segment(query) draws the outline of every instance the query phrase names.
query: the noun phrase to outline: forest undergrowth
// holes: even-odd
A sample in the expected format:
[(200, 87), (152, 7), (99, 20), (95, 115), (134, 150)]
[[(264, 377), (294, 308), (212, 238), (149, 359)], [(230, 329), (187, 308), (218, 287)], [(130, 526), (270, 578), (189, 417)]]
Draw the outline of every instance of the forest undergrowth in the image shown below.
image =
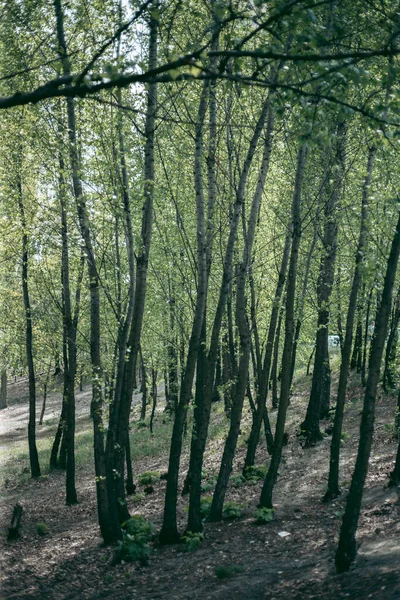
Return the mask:
[[(89, 416), (90, 391), (87, 387), (77, 395), (77, 485), (79, 505), (65, 506), (65, 475), (62, 471), (45, 472), (37, 481), (29, 478), (26, 427), (28, 412), (24, 382), (10, 386), (9, 407), (3, 412), (0, 432), (1, 482), (1, 548), (0, 568), (1, 598), (72, 599), (128, 598), (219, 599), (373, 598), (390, 600), (400, 598), (400, 501), (397, 490), (387, 487), (388, 475), (392, 468), (396, 450), (393, 427), (396, 399), (394, 395), (379, 395), (373, 449), (357, 537), (359, 545), (357, 560), (348, 573), (336, 575), (334, 557), (344, 505), (356, 455), (363, 393), (354, 374), (348, 392), (342, 441), (341, 470), (341, 497), (327, 504), (320, 502), (326, 488), (330, 440), (328, 435), (315, 447), (304, 450), (296, 433), (306, 409), (311, 379), (304, 376), (296, 380), (288, 414), (288, 443), (285, 448), (276, 490), (275, 511), (271, 514), (256, 512), (262, 481), (256, 474), (247, 481), (241, 475), (251, 420), (250, 411), (246, 410), (225, 506), (225, 519), (219, 523), (205, 523), (204, 540), (167, 547), (158, 546), (157, 537), (150, 543), (151, 553), (146, 565), (139, 562), (115, 564), (115, 549), (102, 546), (96, 518), (96, 499), (92, 460), (92, 428)], [(140, 514), (160, 529), (162, 516), (171, 424), (165, 414), (160, 387), (160, 402), (154, 425), (154, 436), (139, 421), (139, 395), (135, 396), (131, 422), (131, 444), (137, 493), (128, 499), (131, 515)], [(205, 513), (215, 482), (228, 424), (223, 408), (223, 402), (213, 404), (212, 427), (208, 441), (203, 479), (203, 503)], [(61, 397), (60, 392), (50, 394), (45, 419), (38, 432), (38, 446), (42, 464), (47, 463)], [(21, 539), (7, 543), (7, 531), (13, 507), (18, 500), (23, 506)], [(180, 496), (178, 503), (179, 527), (183, 534), (187, 516), (188, 496)], [(256, 462), (263, 474), (268, 461), (264, 440), (258, 448)], [(181, 471), (180, 492), (188, 463), (189, 440), (186, 436)], [(329, 429), (328, 419), (322, 426)], [(273, 425), (276, 413), (271, 412)]]

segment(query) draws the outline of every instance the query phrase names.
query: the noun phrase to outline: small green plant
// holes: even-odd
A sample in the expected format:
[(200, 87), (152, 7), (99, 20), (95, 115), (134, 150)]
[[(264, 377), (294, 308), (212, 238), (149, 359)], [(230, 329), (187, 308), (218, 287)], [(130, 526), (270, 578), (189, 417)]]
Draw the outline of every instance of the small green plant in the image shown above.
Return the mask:
[(333, 425), (336, 409), (336, 404), (332, 406), (328, 409), (329, 419)]
[(243, 474), (239, 473), (241, 474), (235, 474), (230, 477), (230, 481), (232, 486), (236, 488), (238, 487), (242, 487), (246, 482), (246, 479)]
[(265, 465), (253, 465), (255, 466), (250, 466), (245, 469), (244, 477), (248, 480), (261, 480), (265, 479), (265, 477), (268, 471), (268, 467)]
[(274, 517), (274, 513), (273, 509), (268, 508), (264, 507), (260, 507), (256, 512), (256, 523), (259, 524), (263, 524), (268, 523), (272, 521)]
[(138, 482), (140, 486), (156, 484), (155, 483), (160, 480), (160, 473), (157, 471), (147, 471), (138, 475)]
[(238, 504), (232, 501), (229, 501), (225, 503), (223, 510), (223, 516), (228, 519), (233, 519), (240, 518), (242, 515), (243, 509), (241, 508), (243, 507)]
[(145, 500), (147, 496), (146, 495), (145, 493), (137, 493), (132, 496), (131, 497), (131, 501), (134, 503), (139, 503)]
[(236, 573), (239, 573), (243, 571), (243, 568), (235, 565), (228, 565), (226, 566), (216, 566), (214, 571), (217, 578), (221, 580), (233, 577)]
[(204, 539), (204, 534), (195, 532), (187, 531), (181, 539), (184, 544), (184, 550), (187, 552), (194, 552), (199, 548), (201, 544)]
[(152, 540), (155, 534), (155, 526), (141, 515), (135, 515), (123, 524), (123, 539), (118, 542), (115, 558), (115, 562), (133, 562), (138, 561), (142, 564), (146, 564), (151, 554), (151, 550), (148, 542)]
[(35, 524), (36, 530), (39, 535), (43, 536), (49, 533), (49, 529), (47, 525), (46, 524), (42, 522), (39, 522)]
[(350, 438), (350, 434), (348, 432), (344, 431), (341, 434), (341, 441), (344, 445), (349, 438)]
[(139, 429), (143, 429), (147, 428), (147, 424), (144, 420), (140, 420), (137, 424), (137, 428)]
[(201, 498), (200, 505), (200, 513), (202, 518), (205, 519), (207, 518), (210, 512), (211, 508), (212, 500), (212, 496), (205, 496)]
[(214, 488), (215, 484), (215, 480), (213, 477), (209, 476), (210, 477), (207, 477), (205, 481), (202, 481), (201, 486), (201, 491), (202, 493), (206, 493), (210, 491)]

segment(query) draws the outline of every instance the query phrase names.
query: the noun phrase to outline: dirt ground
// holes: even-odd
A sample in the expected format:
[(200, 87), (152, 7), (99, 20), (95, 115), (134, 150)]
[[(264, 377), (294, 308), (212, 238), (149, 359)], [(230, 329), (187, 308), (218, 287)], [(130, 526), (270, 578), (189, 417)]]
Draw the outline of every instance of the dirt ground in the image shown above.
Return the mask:
[[(357, 560), (348, 573), (337, 575), (334, 568), (334, 557), (344, 504), (357, 449), (362, 390), (353, 386), (346, 411), (341, 466), (342, 497), (326, 505), (321, 503), (326, 484), (330, 440), (327, 436), (317, 447), (303, 450), (295, 432), (306, 408), (308, 383), (299, 386), (291, 402), (288, 425), (289, 439), (275, 492), (275, 519), (270, 523), (256, 526), (254, 516), (262, 483), (229, 488), (228, 498), (243, 505), (243, 516), (236, 520), (206, 525), (204, 542), (195, 553), (183, 552), (182, 546), (160, 547), (155, 541), (149, 564), (144, 567), (137, 564), (112, 565), (113, 549), (102, 547), (97, 524), (95, 490), (92, 464), (77, 466), (78, 506), (66, 507), (64, 496), (64, 474), (56, 471), (38, 480), (5, 478), (0, 491), (0, 579), (1, 599), (21, 598), (59, 600), (102, 599), (214, 599), (223, 600), (334, 599), (338, 598), (400, 600), (400, 490), (387, 488), (388, 474), (392, 468), (396, 449), (392, 426), (396, 401), (394, 397), (382, 397), (378, 400), (374, 446), (357, 537), (359, 545)], [(18, 452), (25, 449), (28, 411), (26, 384), (19, 382), (10, 391), (10, 407), (0, 412), (0, 457), (4, 469), (18, 461)], [(130, 503), (131, 514), (141, 513), (158, 527), (161, 523), (165, 483), (161, 481), (154, 486), (154, 492), (138, 503)], [(54, 430), (60, 407), (60, 394), (52, 393), (49, 399), (44, 425), (38, 429), (38, 436), (50, 436)], [(6, 534), (15, 501), (23, 503), (22, 537), (16, 541), (7, 543)], [(77, 431), (89, 426), (90, 388), (77, 395)], [(167, 471), (168, 456), (141, 458), (134, 466), (137, 474), (148, 470)], [(207, 447), (206, 473), (216, 473), (224, 439), (215, 439)], [(187, 497), (179, 500), (179, 516), (182, 532), (186, 522)], [(239, 472), (244, 458), (245, 444), (241, 443), (237, 453), (234, 472)], [(233, 567), (230, 578), (217, 579), (215, 567)], [(258, 464), (267, 462), (265, 448), (261, 443), (257, 459)], [(48, 529), (44, 536), (37, 533), (36, 523), (45, 523)], [(155, 435), (164, 415), (159, 411), (155, 426)], [(186, 454), (182, 461), (182, 475), (187, 464)], [(246, 421), (242, 429), (242, 436), (246, 436)]]

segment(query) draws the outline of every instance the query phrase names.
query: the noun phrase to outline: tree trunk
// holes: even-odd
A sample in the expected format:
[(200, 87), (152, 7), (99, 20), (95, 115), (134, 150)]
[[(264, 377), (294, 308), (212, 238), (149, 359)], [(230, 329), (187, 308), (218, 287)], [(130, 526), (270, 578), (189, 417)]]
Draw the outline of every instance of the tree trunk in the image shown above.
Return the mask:
[(395, 423), (394, 421), (395, 429), (395, 435), (399, 442), (396, 458), (394, 470), (390, 473), (389, 486), (392, 487), (396, 486), (400, 486), (400, 389), (398, 395), (397, 406), (395, 416)]
[[(0, 410), (3, 409), (7, 408), (7, 373), (6, 369), (3, 369), (1, 373), (0, 395)], [(39, 424), (41, 424), (40, 421)]]
[(75, 320), (73, 317), (71, 303), (69, 268), (69, 253), (67, 215), (66, 206), (66, 184), (64, 178), (65, 167), (63, 158), (60, 152), (60, 185), (59, 189), (61, 212), (62, 258), (63, 316), (66, 337), (64, 365), (64, 395), (66, 399), (66, 429), (64, 435), (66, 435), (66, 505), (72, 505), (78, 502), (75, 483), (75, 381), (77, 365), (76, 348), (76, 341), (79, 306), (75, 306)]
[(53, 443), (50, 456), (50, 470), (59, 468), (59, 460), (58, 455), (61, 442), (65, 426), (66, 410), (66, 399), (63, 394), (61, 413), (55, 437)]
[(360, 231), (355, 260), (355, 267), (347, 314), (345, 338), (343, 347), (335, 414), (330, 453), (330, 466), (327, 491), (324, 497), (324, 501), (328, 501), (340, 495), (339, 484), (339, 464), (341, 437), (348, 376), (352, 343), (354, 320), (357, 307), (357, 299), (362, 277), (362, 265), (367, 241), (368, 227), (368, 198), (374, 160), (376, 149), (373, 147), (370, 151), (368, 160), (367, 171), (362, 197), (361, 216)]
[[(93, 419), (94, 435), (94, 450), (97, 500), (98, 520), (103, 539), (106, 544), (112, 544), (122, 537), (116, 509), (109, 501), (108, 497), (104, 443), (103, 406), (102, 389), (102, 372), (100, 348), (100, 303), (99, 280), (89, 224), (89, 218), (85, 201), (79, 169), (79, 161), (77, 147), (76, 124), (74, 99), (69, 96), (66, 100), (67, 105), (69, 148), (70, 159), (72, 174), (73, 189), (77, 210), (80, 229), (85, 249), (90, 285), (90, 345), (92, 372), (92, 391), (91, 414)], [(71, 68), (64, 33), (64, 18), (61, 4), (61, 0), (54, 0), (54, 4), (57, 24), (57, 35), (60, 59), (62, 63), (64, 76), (69, 77), (71, 73)]]
[(285, 312), (285, 336), (282, 360), (282, 371), (280, 396), (277, 420), (274, 439), (274, 447), (270, 464), (263, 486), (260, 498), (260, 507), (273, 508), (272, 496), (278, 473), (282, 453), (286, 415), (290, 395), (291, 361), (294, 337), (294, 307), (296, 287), (297, 266), (301, 235), (301, 191), (307, 154), (307, 146), (304, 142), (300, 148), (298, 154), (297, 168), (295, 186), (293, 197), (292, 209), (293, 229), (287, 288)]
[[(218, 477), (210, 511), (209, 520), (216, 521), (222, 518), (223, 505), (239, 434), (243, 405), (247, 382), (251, 347), (251, 333), (246, 312), (246, 302), (245, 289), (249, 264), (252, 256), (257, 220), (261, 204), (262, 196), (269, 168), (272, 148), (274, 121), (274, 108), (270, 105), (265, 137), (263, 156), (259, 176), (250, 211), (242, 258), (237, 279), (236, 308), (236, 317), (240, 338), (240, 354), (239, 363), (231, 413), (231, 420), (229, 432), (226, 440)], [(262, 423), (263, 409), (261, 410), (260, 428)]]
[[(21, 174), (20, 170), (17, 175), (17, 183), (18, 201), (22, 230), (22, 285), (26, 324), (26, 354), (28, 367), (29, 385), (29, 406), (28, 439), (31, 477), (40, 477), (41, 473), (36, 443), (36, 386), (33, 350), (32, 317), (28, 284), (28, 243), (27, 226), (23, 201)], [(20, 163), (22, 157), (20, 151)]]
[[(137, 358), (139, 353), (147, 285), (147, 276), (151, 244), (155, 177), (154, 162), (154, 143), (157, 102), (157, 83), (148, 83), (147, 94), (147, 107), (145, 123), (144, 176), (143, 202), (140, 245), (136, 263), (136, 275), (133, 311), (127, 347), (128, 360), (124, 362), (123, 378), (120, 399), (120, 407), (116, 410), (115, 433), (119, 449), (125, 449), (129, 432), (129, 418), (133, 392), (136, 381)], [(153, 69), (157, 67), (158, 38), (158, 0), (153, 0), (149, 21), (149, 48), (148, 69)], [(115, 498), (121, 521), (129, 517), (125, 502), (124, 477), (124, 453), (120, 451), (115, 457), (113, 466), (120, 475), (115, 484), (118, 491)], [(112, 438), (107, 446), (107, 451), (112, 452)]]
[[(279, 401), (278, 392), (278, 383), (277, 379), (278, 371), (279, 349), (280, 336), (281, 332), (282, 318), (282, 310), (279, 315), (275, 339), (274, 348), (274, 354), (272, 368), (271, 372), (272, 392), (272, 408), (277, 410)], [(294, 363), (292, 360), (291, 379), (292, 380), (294, 369)], [(298, 325), (300, 321), (298, 319), (297, 324)], [(297, 326), (296, 331), (297, 333)]]
[(390, 327), (390, 331), (386, 346), (383, 379), (383, 386), (385, 393), (388, 393), (396, 388), (395, 367), (394, 369), (396, 357), (398, 337), (398, 328), (400, 317), (400, 297), (398, 293), (396, 300), (394, 309), (392, 312), (392, 318)]
[(130, 442), (129, 432), (128, 434), (127, 441), (125, 450), (125, 454), (127, 470), (127, 476), (125, 486), (127, 496), (136, 494), (136, 486), (133, 481), (133, 473)]
[(337, 227), (336, 209), (339, 202), (344, 166), (345, 122), (340, 122), (337, 127), (336, 167), (337, 167), (332, 189), (325, 208), (325, 221), (323, 243), (323, 253), (321, 259), (317, 291), (318, 313), (315, 358), (311, 392), (305, 420), (301, 425), (301, 430), (305, 440), (303, 444), (307, 447), (313, 445), (323, 438), (319, 428), (319, 419), (328, 415), (330, 399), (330, 371), (328, 345), (328, 334), (330, 310), (329, 305), (334, 278), (334, 272), (336, 255)]
[(368, 296), (366, 311), (365, 324), (364, 333), (363, 354), (361, 370), (361, 383), (364, 388), (366, 385), (366, 373), (367, 353), (369, 334), (369, 321), (372, 298), (374, 286), (372, 286), (370, 292)]
[[(362, 343), (362, 334), (361, 315), (359, 314), (357, 322), (356, 335), (354, 340), (354, 344), (353, 351), (351, 358), (350, 365), (351, 370), (356, 370), (362, 351), (361, 345)], [(361, 312), (361, 306), (360, 309)]]
[(44, 416), (46, 407), (47, 394), (47, 390), (50, 376), (51, 365), (49, 364), (46, 375), (46, 378), (44, 382), (43, 392), (43, 396), (42, 407), (39, 421), (39, 425), (42, 425), (43, 423)]
[(141, 387), (142, 391), (141, 412), (140, 417), (140, 421), (144, 421), (146, 416), (147, 398), (147, 383), (146, 366), (144, 361), (143, 358), (142, 352), (140, 352), (141, 356), (141, 362), (142, 382)]
[(291, 372), (291, 382), (292, 384), (295, 369), (297, 350), (303, 319), (304, 309), (308, 288), (309, 279), (311, 268), (311, 263), (318, 238), (319, 224), (323, 192), (327, 183), (329, 162), (329, 153), (326, 158), (322, 181), (319, 189), (318, 198), (314, 223), (313, 237), (310, 246), (308, 250), (304, 273), (302, 289), (298, 303), (297, 310), (297, 317), (292, 355)]
[(186, 421), (186, 414), (192, 391), (192, 386), (201, 337), (203, 321), (205, 311), (207, 294), (207, 253), (202, 167), (203, 145), (203, 124), (206, 112), (209, 88), (209, 84), (205, 81), (203, 88), (199, 105), (195, 141), (195, 163), (194, 167), (195, 177), (196, 211), (197, 239), (197, 297), (187, 357), (181, 387), (179, 401), (175, 417), (171, 441), (163, 520), (163, 524), (160, 533), (160, 542), (164, 544), (178, 542), (180, 538), (177, 527), (176, 502), (177, 504), (178, 482), (183, 433)]
[[(120, 179), (124, 221), (125, 240), (129, 269), (128, 300), (124, 317), (120, 314), (118, 332), (115, 351), (117, 362), (115, 382), (110, 409), (110, 414), (106, 445), (106, 461), (109, 501), (115, 504), (119, 517), (120, 522), (126, 521), (130, 516), (125, 503), (124, 470), (125, 455), (129, 444), (129, 411), (122, 416), (122, 408), (126, 368), (131, 368), (130, 376), (132, 380), (131, 398), (135, 384), (136, 362), (129, 364), (130, 356), (128, 349), (128, 340), (134, 312), (135, 270), (134, 245), (130, 204), (128, 177), (125, 154), (125, 142), (123, 128), (122, 114), (120, 111), (118, 123), (118, 134)], [(119, 104), (122, 104), (122, 92), (118, 90), (117, 97)], [(133, 482), (129, 481), (129, 488), (133, 489)], [(120, 434), (123, 428), (125, 434)], [(125, 458), (130, 461), (130, 455)], [(130, 409), (131, 399), (128, 403)]]
[(157, 404), (157, 371), (153, 366), (152, 369), (152, 389), (151, 393), (152, 401), (152, 409), (151, 413), (149, 426), (150, 430), (150, 433), (153, 434), (153, 422), (156, 408)]
[(341, 528), (338, 548), (336, 553), (335, 560), (337, 571), (342, 572), (348, 570), (356, 555), (356, 533), (361, 505), (363, 490), (368, 469), (368, 465), (373, 436), (375, 412), (375, 404), (380, 373), (381, 364), (388, 327), (393, 289), (400, 251), (400, 214), (392, 243), (385, 277), (380, 306), (378, 311), (374, 334), (371, 346), (367, 384), (365, 393), (363, 411), (360, 428), (360, 438), (356, 462)]
[[(243, 472), (245, 474), (247, 468), (254, 465), (256, 451), (259, 439), (261, 427), (263, 421), (264, 415), (268, 415), (266, 407), (266, 403), (268, 392), (270, 371), (273, 353), (275, 333), (280, 309), (280, 304), (285, 282), (291, 244), (291, 227), (289, 226), (285, 240), (283, 252), (276, 290), (270, 320), (263, 366), (260, 376), (256, 401), (257, 411), (255, 417), (252, 422), (252, 428), (250, 433), (244, 465)], [(272, 433), (267, 440), (268, 451), (272, 454), (273, 446)]]

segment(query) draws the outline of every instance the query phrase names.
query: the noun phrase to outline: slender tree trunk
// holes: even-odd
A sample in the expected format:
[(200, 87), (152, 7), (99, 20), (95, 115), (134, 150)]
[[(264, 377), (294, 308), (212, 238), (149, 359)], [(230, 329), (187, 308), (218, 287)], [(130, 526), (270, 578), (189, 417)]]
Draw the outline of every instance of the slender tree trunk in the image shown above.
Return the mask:
[(365, 391), (363, 411), (360, 428), (360, 438), (355, 466), (340, 532), (339, 543), (335, 558), (337, 572), (347, 571), (357, 554), (356, 543), (356, 535), (365, 481), (367, 475), (374, 428), (375, 412), (375, 404), (384, 347), (387, 333), (394, 282), (396, 274), (400, 251), (400, 214), (393, 239), (388, 260), (381, 301), (377, 316), (373, 340), (372, 341), (369, 362), (367, 386)]
[(290, 395), (291, 361), (294, 337), (294, 308), (296, 285), (297, 267), (301, 233), (301, 191), (307, 154), (307, 146), (304, 142), (300, 148), (298, 154), (297, 168), (295, 186), (293, 197), (292, 209), (293, 229), (287, 288), (285, 312), (285, 336), (282, 360), (282, 372), (280, 398), (274, 440), (274, 447), (270, 465), (263, 486), (260, 498), (260, 507), (273, 508), (272, 496), (278, 473), (282, 453), (286, 415)]
[(292, 355), (291, 374), (291, 383), (293, 379), (295, 368), (298, 342), (300, 335), (303, 319), (304, 307), (308, 289), (309, 277), (311, 269), (311, 263), (318, 238), (319, 220), (324, 187), (325, 187), (328, 173), (328, 158), (327, 158), (321, 185), (318, 196), (318, 201), (314, 223), (313, 237), (308, 252), (305, 266), (302, 290), (298, 304), (294, 342)]
[[(112, 544), (122, 537), (116, 509), (113, 504), (109, 502), (107, 485), (104, 441), (102, 382), (102, 372), (100, 348), (100, 301), (99, 280), (89, 224), (89, 219), (79, 171), (79, 161), (77, 147), (76, 124), (74, 99), (69, 96), (66, 100), (67, 106), (69, 146), (70, 159), (72, 174), (73, 188), (81, 234), (84, 242), (90, 285), (90, 346), (92, 370), (92, 391), (91, 414), (93, 419), (95, 468), (98, 518), (100, 528), (103, 539), (106, 544)], [(60, 57), (62, 62), (64, 76), (70, 76), (71, 70), (64, 33), (64, 21), (61, 0), (54, 0), (54, 4), (57, 23), (57, 37)]]
[(22, 189), (21, 172), (19, 171), (17, 175), (17, 184), (18, 202), (22, 231), (22, 285), (26, 324), (26, 352), (28, 368), (29, 382), (29, 410), (28, 433), (29, 454), (31, 474), (32, 478), (40, 477), (41, 473), (36, 443), (36, 385), (33, 352), (32, 315), (30, 302), (28, 282), (28, 241), (27, 226), (24, 207)]
[(231, 415), (230, 414), (231, 406), (231, 390), (232, 372), (230, 356), (229, 343), (228, 331), (223, 333), (222, 348), (222, 360), (223, 364), (222, 371), (222, 380), (224, 391), (224, 409), (227, 416)]
[(72, 315), (69, 267), (69, 255), (68, 232), (66, 201), (66, 184), (64, 178), (65, 167), (63, 158), (60, 153), (60, 187), (61, 225), (62, 247), (62, 276), (63, 298), (63, 312), (64, 326), (66, 335), (64, 367), (64, 394), (66, 398), (66, 429), (64, 435), (66, 435), (66, 505), (72, 505), (78, 502), (75, 483), (75, 381), (77, 366), (76, 350), (77, 318), (79, 306), (75, 307), (76, 321)]
[(215, 373), (215, 379), (214, 383), (212, 401), (217, 403), (221, 398), (219, 389), (221, 384), (222, 379), (221, 362), (221, 345), (222, 344), (218, 343), (217, 352), (216, 366)]
[(130, 440), (129, 433), (128, 433), (125, 451), (126, 458), (127, 474), (125, 486), (127, 496), (136, 494), (136, 486), (133, 481), (133, 473), (131, 453)]
[(39, 421), (39, 425), (42, 425), (43, 423), (44, 416), (46, 407), (47, 396), (48, 382), (49, 384), (50, 375), (51, 365), (49, 364), (47, 371), (43, 389), (43, 396), (42, 407)]
[(335, 558), (336, 567), (338, 572), (342, 572), (348, 570), (356, 555), (356, 534), (364, 486), (367, 474), (373, 436), (375, 412), (375, 404), (380, 374), (381, 364), (387, 332), (391, 306), (391, 302), (400, 251), (400, 214), (398, 220), (389, 255), (380, 306), (378, 311), (373, 340), (372, 340), (367, 383), (364, 400), (363, 410), (360, 428), (360, 438), (356, 462), (341, 528), (338, 547)]
[(152, 403), (152, 408), (149, 425), (151, 435), (152, 433), (153, 435), (153, 422), (156, 408), (157, 404), (157, 371), (158, 370), (153, 367), (152, 368), (152, 389), (151, 393)]
[(147, 381), (146, 366), (144, 361), (143, 358), (142, 352), (140, 350), (141, 360), (142, 383), (141, 385), (142, 393), (141, 409), (140, 420), (144, 421), (146, 416), (147, 398)]
[[(359, 314), (358, 316), (356, 332), (354, 343), (353, 352), (351, 357), (350, 366), (351, 370), (355, 370), (357, 366), (362, 351), (361, 347), (362, 341), (362, 334), (361, 315)], [(361, 306), (359, 311), (361, 313)]]
[[(277, 409), (279, 400), (278, 395), (278, 385), (277, 379), (278, 371), (279, 349), (280, 338), (282, 321), (282, 311), (280, 311), (277, 327), (274, 345), (274, 354), (272, 368), (271, 372), (272, 390), (272, 405), (273, 409)], [(292, 360), (292, 370), (291, 381), (293, 377), (294, 364)], [(297, 320), (297, 325), (301, 321)], [(297, 326), (296, 331), (297, 333)]]
[[(129, 412), (122, 417), (121, 405), (123, 401), (124, 383), (127, 367), (129, 363), (128, 340), (133, 318), (134, 306), (135, 263), (134, 248), (129, 191), (128, 175), (125, 154), (125, 143), (122, 118), (122, 113), (119, 113), (118, 130), (120, 185), (122, 198), (125, 238), (129, 270), (129, 286), (127, 307), (124, 316), (119, 315), (119, 326), (115, 354), (117, 361), (115, 383), (110, 410), (110, 414), (106, 445), (106, 461), (109, 501), (115, 504), (119, 517), (120, 522), (126, 521), (130, 516), (124, 501), (124, 465), (125, 457), (129, 442)], [(136, 362), (131, 367), (132, 386), (130, 398), (132, 397), (136, 368)], [(118, 90), (117, 98), (120, 105), (122, 103), (122, 93)], [(133, 481), (129, 481), (129, 489), (133, 489)], [(130, 455), (126, 457), (128, 463), (130, 459)], [(120, 434), (123, 428), (124, 434)]]
[(237, 281), (236, 308), (236, 317), (240, 338), (240, 354), (238, 370), (231, 413), (231, 420), (230, 427), (225, 445), (216, 486), (213, 498), (209, 517), (213, 522), (222, 519), (223, 505), (239, 434), (242, 411), (247, 382), (251, 347), (251, 333), (246, 313), (246, 302), (245, 291), (248, 269), (252, 254), (257, 221), (263, 192), (269, 168), (273, 137), (274, 117), (274, 110), (270, 104), (268, 120), (266, 128), (264, 148), (262, 162), (256, 189), (254, 194), (249, 216), (247, 231), (241, 264), (239, 270)]
[[(1, 373), (0, 397), (0, 410), (6, 408), (7, 408), (7, 373), (6, 369), (3, 369)], [(40, 421), (39, 424), (41, 424)]]
[(203, 124), (207, 107), (209, 85), (205, 81), (203, 88), (200, 101), (196, 126), (195, 147), (195, 162), (194, 166), (195, 180), (196, 208), (197, 242), (197, 297), (187, 357), (173, 429), (170, 449), (168, 473), (163, 519), (163, 523), (160, 533), (160, 542), (164, 544), (178, 542), (180, 538), (177, 527), (176, 502), (177, 504), (178, 482), (183, 433), (186, 421), (186, 414), (191, 395), (195, 368), (198, 354), (206, 303), (207, 291), (207, 251), (202, 167), (203, 145)]
[(169, 282), (169, 323), (170, 327), (169, 334), (169, 339), (167, 351), (167, 356), (168, 362), (167, 367), (168, 389), (168, 396), (166, 410), (170, 415), (174, 415), (175, 413), (178, 401), (178, 366), (177, 343), (175, 328), (175, 312), (176, 308), (175, 303), (175, 299), (173, 283)]
[(398, 337), (398, 328), (400, 317), (400, 297), (398, 293), (396, 300), (395, 306), (392, 312), (392, 318), (390, 327), (390, 331), (386, 346), (383, 379), (383, 387), (386, 394), (395, 389), (396, 385), (394, 366), (396, 358)]
[(311, 446), (323, 438), (319, 428), (319, 419), (328, 415), (330, 396), (330, 371), (328, 347), (328, 334), (330, 310), (329, 305), (334, 278), (334, 272), (336, 255), (337, 227), (336, 209), (338, 204), (342, 183), (344, 164), (345, 122), (340, 122), (337, 127), (336, 172), (332, 189), (325, 208), (325, 220), (323, 244), (323, 254), (321, 260), (317, 291), (318, 301), (318, 314), (315, 355), (313, 377), (309, 403), (305, 420), (301, 425), (301, 430), (305, 440), (304, 446)]
[[(129, 429), (129, 418), (134, 387), (136, 380), (137, 359), (139, 353), (146, 295), (148, 266), (150, 253), (153, 218), (153, 208), (155, 177), (154, 160), (154, 143), (157, 102), (157, 83), (148, 83), (145, 129), (144, 170), (144, 187), (143, 192), (144, 198), (142, 216), (140, 244), (140, 250), (137, 256), (137, 261), (133, 314), (131, 322), (127, 348), (129, 358), (124, 364), (124, 373), (120, 399), (120, 405), (116, 413), (116, 428), (118, 447), (125, 450)], [(149, 21), (149, 50), (148, 69), (154, 69), (157, 65), (158, 39), (158, 18), (157, 14), (158, 0), (153, 0)], [(125, 520), (129, 516), (124, 498), (125, 492), (123, 484), (124, 460), (124, 453), (120, 451), (115, 458), (113, 466), (120, 475), (116, 482), (117, 492), (116, 502), (121, 521)], [(106, 446), (111, 452), (113, 447), (111, 437), (110, 444)]]
[(66, 409), (66, 399), (64, 395), (63, 396), (62, 405), (60, 417), (55, 437), (53, 443), (50, 455), (50, 470), (59, 468), (59, 461), (58, 456), (60, 445), (62, 439), (63, 433), (65, 427)]
[(390, 473), (389, 486), (391, 487), (400, 485), (400, 389), (398, 393), (397, 406), (395, 416), (395, 423), (394, 421), (396, 438), (398, 439), (399, 443), (396, 458), (394, 470)]
[(363, 354), (361, 370), (361, 383), (364, 388), (366, 385), (366, 373), (367, 353), (369, 334), (369, 322), (371, 305), (374, 286), (373, 285), (368, 296), (366, 311), (365, 324), (364, 333)]
[(330, 465), (327, 491), (324, 497), (324, 501), (328, 501), (340, 495), (339, 484), (339, 464), (341, 439), (343, 418), (351, 351), (354, 321), (357, 307), (357, 299), (362, 277), (362, 265), (367, 241), (368, 227), (368, 198), (374, 160), (376, 150), (374, 147), (370, 150), (367, 167), (367, 172), (362, 197), (360, 232), (357, 248), (355, 262), (355, 267), (347, 314), (345, 338), (343, 347), (335, 414), (330, 453)]
[[(264, 415), (268, 415), (266, 408), (266, 403), (268, 392), (270, 371), (273, 353), (275, 333), (280, 309), (280, 304), (285, 282), (291, 244), (291, 227), (289, 226), (285, 240), (283, 252), (276, 290), (270, 320), (263, 366), (259, 381), (256, 404), (257, 410), (255, 417), (252, 422), (252, 428), (249, 438), (243, 471), (245, 473), (247, 468), (254, 465), (256, 451), (259, 439), (261, 427), (263, 421)], [(272, 433), (267, 440), (268, 451), (272, 454), (273, 446)]]

